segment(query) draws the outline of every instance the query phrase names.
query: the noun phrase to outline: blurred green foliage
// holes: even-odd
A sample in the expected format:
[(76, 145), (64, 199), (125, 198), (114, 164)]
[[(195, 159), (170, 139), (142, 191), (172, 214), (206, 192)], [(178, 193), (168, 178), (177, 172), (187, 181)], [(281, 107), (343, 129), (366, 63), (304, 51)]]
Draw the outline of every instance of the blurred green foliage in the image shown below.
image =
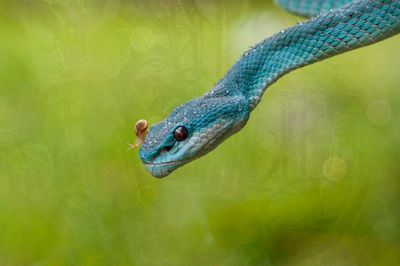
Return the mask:
[(177, 105), (206, 92), (250, 45), (303, 19), (287, 13), (268, 1), (206, 1), (202, 0), (182, 1), (169, 0), (151, 1), (58, 1), (54, 0), (20, 1), (2, 0), (0, 7), (0, 265), (400, 265), (400, 36), (296, 71), (283, 78), (269, 89), (245, 128), (208, 155), (178, 170), (165, 179), (155, 179), (146, 172), (135, 151), (126, 152), (125, 142), (134, 142), (133, 125), (142, 118), (154, 123), (164, 118)]

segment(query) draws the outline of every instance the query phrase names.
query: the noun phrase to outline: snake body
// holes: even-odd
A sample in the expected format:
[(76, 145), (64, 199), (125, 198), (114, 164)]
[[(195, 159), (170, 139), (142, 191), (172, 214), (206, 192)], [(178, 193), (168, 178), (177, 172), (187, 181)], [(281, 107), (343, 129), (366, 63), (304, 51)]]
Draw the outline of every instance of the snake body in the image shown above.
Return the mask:
[(291, 12), (310, 17), (320, 13), (322, 14), (278, 33), (262, 41), (246, 51), (210, 91), (179, 106), (164, 120), (155, 124), (151, 127), (139, 152), (139, 156), (149, 172), (156, 177), (162, 177), (166, 176), (179, 167), (210, 152), (226, 139), (240, 130), (246, 123), (252, 110), (256, 107), (266, 89), (283, 75), (293, 70), (336, 55), (383, 40), (400, 32), (400, 0), (359, 0), (355, 1), (343, 0), (277, 0), (278, 4)]

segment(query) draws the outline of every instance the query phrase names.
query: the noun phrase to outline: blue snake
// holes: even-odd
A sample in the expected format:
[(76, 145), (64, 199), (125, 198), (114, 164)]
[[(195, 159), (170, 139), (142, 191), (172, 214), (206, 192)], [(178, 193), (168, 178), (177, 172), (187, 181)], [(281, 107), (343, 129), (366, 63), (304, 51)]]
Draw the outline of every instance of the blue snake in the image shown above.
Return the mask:
[(351, 50), (377, 42), (392, 36), (400, 32), (400, 0), (277, 0), (277, 3), (289, 11), (303, 16), (314, 17), (278, 33), (260, 42), (245, 52), (220, 80), (206, 93), (202, 96), (191, 100), (177, 107), (163, 120), (151, 126), (139, 151), (139, 156), (151, 175), (158, 177), (166, 176), (179, 167), (204, 155), (216, 148), (222, 142), (243, 128), (248, 120), (251, 112), (261, 100), (263, 94), (267, 88), (285, 74), (293, 70)]

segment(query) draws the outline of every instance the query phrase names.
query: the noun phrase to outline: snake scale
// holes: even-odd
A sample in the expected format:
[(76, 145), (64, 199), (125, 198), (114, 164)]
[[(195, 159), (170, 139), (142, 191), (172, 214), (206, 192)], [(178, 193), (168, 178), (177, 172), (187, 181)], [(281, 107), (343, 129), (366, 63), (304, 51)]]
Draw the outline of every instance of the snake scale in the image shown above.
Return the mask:
[(202, 96), (191, 100), (177, 107), (163, 120), (151, 126), (139, 151), (140, 158), (151, 175), (158, 177), (166, 176), (179, 167), (210, 152), (226, 139), (234, 134), (244, 127), (252, 110), (256, 107), (266, 89), (283, 75), (293, 70), (336, 55), (383, 40), (400, 32), (400, 0), (277, 0), (278, 4), (289, 11), (303, 16), (314, 17), (278, 33), (260, 42), (245, 52), (220, 80), (206, 93)]

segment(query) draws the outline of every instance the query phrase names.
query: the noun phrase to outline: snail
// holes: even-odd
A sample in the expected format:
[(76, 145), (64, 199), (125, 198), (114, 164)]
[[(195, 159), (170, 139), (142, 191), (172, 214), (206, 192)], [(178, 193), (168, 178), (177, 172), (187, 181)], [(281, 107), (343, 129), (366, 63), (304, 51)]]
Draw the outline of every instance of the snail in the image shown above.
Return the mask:
[(135, 134), (137, 137), (137, 139), (134, 144), (126, 143), (126, 144), (130, 146), (128, 149), (128, 150), (133, 149), (137, 149), (143, 142), (148, 132), (148, 123), (146, 120), (140, 119), (135, 125)]

